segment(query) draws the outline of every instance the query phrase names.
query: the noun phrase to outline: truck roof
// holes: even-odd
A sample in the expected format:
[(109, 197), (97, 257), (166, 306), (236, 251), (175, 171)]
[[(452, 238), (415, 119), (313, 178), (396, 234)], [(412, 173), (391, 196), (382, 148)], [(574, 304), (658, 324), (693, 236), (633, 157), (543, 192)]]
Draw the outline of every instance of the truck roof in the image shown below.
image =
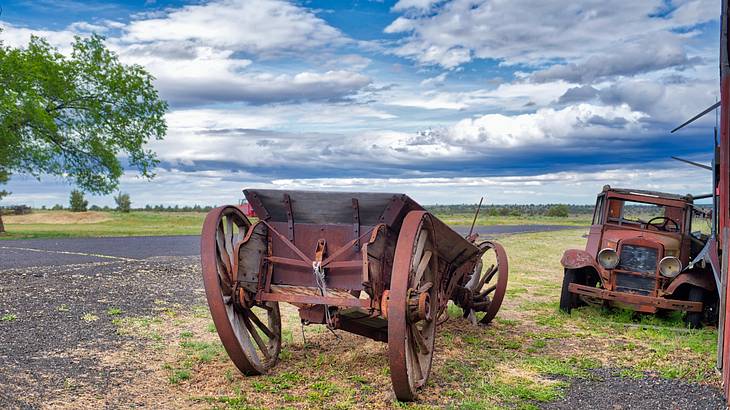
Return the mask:
[(689, 203), (693, 202), (692, 196), (688, 194), (682, 195), (677, 194), (667, 193), (656, 191), (635, 189), (621, 188), (614, 188), (608, 185), (603, 187), (603, 192), (612, 192), (620, 194), (628, 195), (632, 195), (665, 199), (681, 201)]

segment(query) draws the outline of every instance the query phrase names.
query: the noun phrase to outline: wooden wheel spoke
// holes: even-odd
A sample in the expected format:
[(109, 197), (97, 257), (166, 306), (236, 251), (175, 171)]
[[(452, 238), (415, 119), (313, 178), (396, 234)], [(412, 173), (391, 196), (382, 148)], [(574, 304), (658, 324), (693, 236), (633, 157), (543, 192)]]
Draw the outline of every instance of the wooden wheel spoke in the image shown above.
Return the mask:
[[(412, 343), (408, 343), (407, 349), (407, 353), (410, 357), (411, 366), (412, 374), (412, 378), (418, 385), (424, 379), (422, 366), (419, 354), (415, 351)], [(411, 334), (413, 333), (411, 330)]]
[(233, 221), (234, 223), (232, 216), (228, 216), (226, 219), (226, 233), (227, 245), (231, 250), (233, 249), (234, 241), (234, 236)]
[(489, 283), (498, 270), (498, 266), (495, 266), (494, 264), (489, 267), (489, 268), (483, 276), (481, 277), (479, 282), (475, 289), (481, 289), (484, 285), (485, 283)]
[(421, 260), (426, 242), (428, 238), (428, 230), (421, 230), (418, 240), (417, 245), (412, 257), (414, 261), (418, 260), (419, 261)]
[(497, 284), (493, 284), (495, 285), (490, 286), (480, 293), (479, 292), (478, 298), (481, 298), (490, 294), (496, 290), (497, 288)]
[(413, 281), (413, 287), (418, 286), (424, 273), (428, 267), (430, 263), (432, 256), (432, 251), (427, 249), (424, 253), (417, 267)]
[(420, 331), (415, 324), (411, 324), (410, 329), (417, 347), (420, 353), (424, 355), (429, 353), (430, 351), (423, 336)]
[(252, 312), (247, 312), (243, 316), (243, 320), (248, 332), (254, 340), (267, 360), (271, 358), (268, 350), (268, 346), (263, 340), (251, 321), (250, 316), (251, 318)]
[(217, 246), (218, 254), (221, 260), (226, 268), (226, 273), (230, 276), (232, 271), (231, 262), (231, 257), (226, 248), (224, 234), (222, 228), (222, 224), (219, 224), (218, 230), (216, 232), (216, 242)]
[(416, 292), (421, 293), (425, 292), (431, 288), (433, 286), (433, 282), (429, 281), (427, 282), (426, 282), (417, 289)]
[(257, 317), (254, 312), (250, 311), (247, 312), (247, 313), (251, 321), (264, 332), (269, 339), (275, 339), (276, 337), (274, 333)]
[(221, 261), (220, 258), (216, 258), (217, 269), (218, 275), (222, 283), (221, 292), (226, 296), (230, 296), (232, 291), (232, 285), (230, 277), (229, 277), (225, 267)]
[(225, 231), (223, 227), (222, 220), (219, 229), (220, 229), (223, 237), (223, 241), (226, 253), (227, 253), (228, 257), (229, 266), (233, 267), (233, 248), (231, 240), (231, 236), (230, 232), (232, 229), (232, 221), (231, 217), (226, 218), (226, 223), (229, 227), (229, 231)]

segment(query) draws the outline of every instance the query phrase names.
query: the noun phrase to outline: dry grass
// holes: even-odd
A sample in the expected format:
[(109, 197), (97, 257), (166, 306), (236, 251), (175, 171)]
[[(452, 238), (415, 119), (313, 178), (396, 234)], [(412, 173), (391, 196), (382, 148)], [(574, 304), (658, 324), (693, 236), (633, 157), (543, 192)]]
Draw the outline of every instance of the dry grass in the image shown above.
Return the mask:
[(54, 225), (81, 224), (91, 224), (109, 221), (112, 219), (111, 214), (107, 212), (98, 212), (94, 211), (82, 212), (56, 211), (49, 211), (47, 212), (36, 212), (24, 215), (9, 215), (3, 216), (3, 221), (9, 225), (49, 224)]
[[(145, 348), (141, 350), (133, 345), (115, 353), (97, 352), (103, 366), (132, 369), (135, 381), (113, 385), (106, 395), (86, 403), (105, 405), (116, 402), (161, 408), (360, 408), (374, 409), (406, 407), (421, 408), (531, 408), (560, 397), (570, 378), (589, 377), (588, 369), (599, 367), (622, 368), (627, 377), (642, 377), (648, 372), (664, 377), (719, 384), (713, 368), (716, 331), (712, 329), (676, 332), (672, 326), (682, 326), (679, 318), (660, 319), (633, 315), (629, 312), (582, 308), (568, 316), (558, 311), (557, 305), (562, 272), (558, 261), (564, 248), (584, 246), (583, 230), (509, 236), (501, 241), (510, 254), (511, 276), (506, 300), (496, 320), (487, 327), (475, 327), (460, 319), (460, 310), (452, 305), (449, 310), (452, 318), (439, 328), (431, 378), (418, 403), (404, 404), (394, 401), (390, 385), (386, 344), (341, 332), (341, 341), (320, 327), (305, 327), (307, 346), (303, 342), (296, 309), (282, 306), (284, 340), (279, 363), (268, 376), (243, 377), (226, 356), (204, 305), (188, 310), (163, 305), (157, 317), (115, 319), (119, 332), (144, 342)], [(77, 389), (58, 400), (72, 399), (71, 405), (60, 407), (75, 408), (84, 393)], [(625, 323), (651, 324), (653, 328), (626, 327)]]

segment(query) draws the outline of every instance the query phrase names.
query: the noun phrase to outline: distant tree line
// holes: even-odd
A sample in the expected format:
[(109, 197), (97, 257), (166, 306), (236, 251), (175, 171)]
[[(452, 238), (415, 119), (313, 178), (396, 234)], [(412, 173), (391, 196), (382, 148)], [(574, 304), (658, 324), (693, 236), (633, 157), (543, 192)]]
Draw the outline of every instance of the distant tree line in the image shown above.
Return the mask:
[[(591, 215), (593, 212), (594, 205), (547, 204), (527, 204), (523, 205), (515, 204), (509, 204), (505, 205), (482, 205), (480, 214), (491, 216), (542, 216), (565, 217), (572, 215)], [(476, 211), (477, 205), (473, 204), (460, 204), (458, 205), (431, 205), (425, 207), (431, 212), (438, 214), (463, 214), (467, 213), (472, 214)]]
[[(143, 208), (131, 208), (131, 201), (127, 202), (128, 198), (121, 197), (121, 202), (118, 202), (116, 207), (94, 205), (87, 206), (86, 210), (81, 206), (70, 207), (65, 207), (61, 204), (57, 204), (51, 207), (41, 206), (39, 210), (52, 210), (56, 211), (60, 210), (83, 211), (113, 211), (128, 212), (132, 211), (139, 212), (208, 212), (218, 205), (208, 206), (210, 205), (203, 206), (199, 205), (187, 206), (181, 206), (177, 205), (173, 206), (157, 205), (147, 205)], [(8, 206), (7, 209), (15, 208)], [(115, 197), (116, 201), (120, 197)]]
[[(113, 198), (118, 206), (114, 207), (93, 205), (88, 206), (87, 202), (78, 190), (73, 192), (70, 198), (70, 206), (66, 208), (58, 203), (52, 207), (41, 206), (40, 210), (62, 210), (66, 209), (80, 211), (88, 210), (92, 211), (149, 212), (208, 212), (218, 205), (162, 205), (148, 205), (132, 209), (129, 194), (121, 193)], [(483, 205), (479, 214), (493, 217), (502, 216), (526, 217), (535, 216), (562, 217), (593, 215), (594, 205), (548, 204), (508, 204), (506, 205)], [(442, 215), (454, 215), (473, 214), (478, 206), (474, 204), (459, 204), (455, 205), (425, 205), (430, 212)], [(652, 205), (626, 205), (625, 212), (640, 214), (652, 211)], [(6, 213), (12, 213), (15, 207), (0, 207), (0, 212), (5, 208)]]

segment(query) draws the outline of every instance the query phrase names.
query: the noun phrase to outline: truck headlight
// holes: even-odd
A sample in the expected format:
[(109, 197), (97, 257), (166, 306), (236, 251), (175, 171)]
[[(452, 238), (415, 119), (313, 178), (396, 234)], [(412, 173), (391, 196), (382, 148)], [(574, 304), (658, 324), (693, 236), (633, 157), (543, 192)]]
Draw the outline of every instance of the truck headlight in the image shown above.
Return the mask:
[(669, 278), (673, 278), (677, 276), (683, 269), (681, 261), (677, 258), (673, 256), (665, 256), (659, 263), (659, 269), (661, 274), (665, 277)]
[(602, 250), (598, 253), (597, 261), (605, 268), (608, 269), (613, 269), (617, 266), (619, 262), (619, 258), (617, 252), (610, 248), (606, 248)]

